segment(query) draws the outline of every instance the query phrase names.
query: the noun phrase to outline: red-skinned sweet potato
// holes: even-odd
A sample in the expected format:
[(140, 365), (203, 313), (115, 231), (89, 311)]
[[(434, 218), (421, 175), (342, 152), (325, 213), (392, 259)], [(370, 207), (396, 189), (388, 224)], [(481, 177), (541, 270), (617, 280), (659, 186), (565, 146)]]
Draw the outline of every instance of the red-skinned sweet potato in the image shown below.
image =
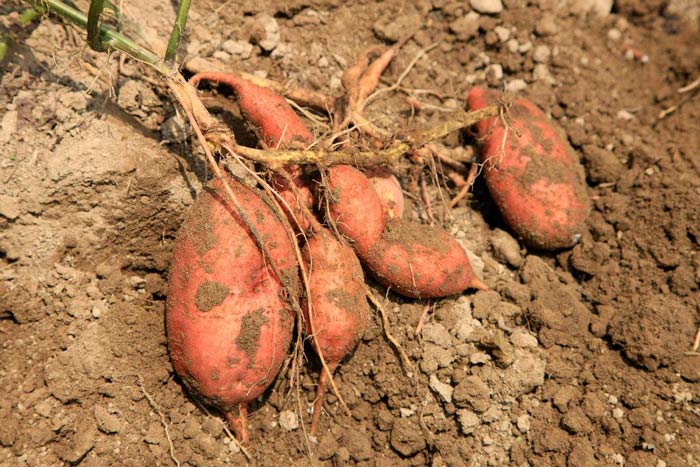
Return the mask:
[(201, 192), (188, 214), (177, 236), (173, 254), (166, 311), (166, 323), (169, 349), (173, 366), (192, 395), (222, 411), (241, 440), (248, 441), (247, 403), (258, 397), (270, 384), (276, 376), (286, 355), (291, 340), (294, 317), (288, 293), (298, 292), (298, 271), (292, 243), (280, 220), (254, 191), (232, 180), (228, 182), (251, 223), (260, 236), (270, 257), (264, 258), (258, 244), (226, 194), (221, 183), (217, 179)]
[(359, 253), (362, 261), (380, 283), (394, 291), (408, 297), (421, 298), (443, 297), (460, 293), (468, 288), (483, 289), (487, 288), (475, 275), (464, 249), (450, 234), (439, 228), (408, 222), (398, 219), (393, 219), (388, 221), (380, 239), (369, 250)]
[(363, 172), (368, 178), (372, 186), (379, 196), (385, 215), (389, 218), (402, 218), (404, 210), (404, 199), (401, 186), (395, 175), (388, 169), (384, 167), (377, 167), (364, 170)]
[[(315, 349), (322, 354), (330, 373), (322, 369), (317, 388), (317, 393), (311, 425), (311, 434), (315, 436), (328, 380), (342, 359), (353, 350), (367, 326), (369, 315), (369, 308), (366, 300), (363, 270), (352, 248), (342, 243), (328, 229), (320, 228), (315, 231), (303, 249), (303, 256), (309, 270), (310, 300), (313, 305), (313, 318), (309, 315), (308, 306), (304, 306), (305, 313), (306, 333), (311, 339)], [(313, 329), (311, 325), (313, 319)]]
[(327, 185), (325, 194), (328, 200), (328, 209), (331, 220), (336, 226), (339, 231), (353, 242), (353, 248), (359, 252), (368, 250), (381, 236), (386, 220), (383, 207), (379, 196), (372, 186), (368, 178), (360, 171), (348, 165), (338, 165), (331, 167), (328, 171)]
[[(585, 222), (591, 206), (586, 191), (584, 170), (570, 145), (541, 110), (527, 99), (518, 98), (511, 104), (509, 112), (511, 127), (504, 149), (501, 153), (504, 131), (503, 123), (496, 117), (479, 122), (476, 126), (481, 143), (480, 159), (485, 163), (483, 174), (490, 193), (508, 226), (529, 246), (541, 249), (550, 250), (571, 247), (578, 241), (585, 229)], [(477, 110), (497, 102), (498, 93), (475, 86), (469, 93), (468, 102), (470, 109)]]

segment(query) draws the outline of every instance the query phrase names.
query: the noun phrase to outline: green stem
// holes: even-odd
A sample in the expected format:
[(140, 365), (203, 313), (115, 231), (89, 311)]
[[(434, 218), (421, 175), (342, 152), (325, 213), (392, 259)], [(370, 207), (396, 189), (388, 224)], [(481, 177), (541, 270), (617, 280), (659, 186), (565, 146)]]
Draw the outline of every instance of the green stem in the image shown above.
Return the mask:
[(88, 13), (87, 31), (88, 43), (93, 50), (100, 52), (104, 51), (102, 43), (100, 39), (100, 21), (99, 23), (100, 16), (104, 8), (104, 0), (91, 0)]
[[(129, 38), (102, 24), (99, 28), (99, 34), (102, 45), (106, 50), (110, 49), (123, 51), (134, 58), (152, 66), (160, 73), (164, 75), (168, 74), (169, 70), (157, 55), (151, 51), (139, 45)], [(38, 8), (44, 7), (66, 20), (78, 26), (83, 29), (86, 29), (88, 24), (88, 17), (82, 12), (69, 6), (60, 0), (27, 0)]]
[(165, 56), (165, 61), (170, 62), (175, 59), (180, 39), (185, 29), (191, 0), (181, 0), (179, 6), (176, 20), (173, 27), (169, 40)]

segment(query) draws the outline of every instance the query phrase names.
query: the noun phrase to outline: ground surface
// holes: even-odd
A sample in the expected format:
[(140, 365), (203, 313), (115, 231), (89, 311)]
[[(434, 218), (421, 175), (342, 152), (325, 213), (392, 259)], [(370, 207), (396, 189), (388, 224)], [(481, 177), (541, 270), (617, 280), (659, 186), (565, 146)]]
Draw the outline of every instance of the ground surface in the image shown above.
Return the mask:
[[(571, 250), (552, 255), (528, 250), (508, 236), (481, 180), (471, 196), (454, 210), (447, 226), (474, 255), (476, 268), (493, 290), (437, 301), (419, 338), (413, 334), (424, 303), (388, 295), (390, 327), (420, 370), (409, 379), (383, 335), (377, 316), (353, 356), (336, 372), (336, 380), (354, 415), (346, 417), (330, 395), (317, 444), (308, 444), (301, 429), (292, 429), (300, 405), (282, 380), (252, 415), (252, 455), (257, 465), (459, 466), (468, 465), (674, 466), (700, 465), (700, 356), (689, 354), (700, 319), (700, 97), (675, 91), (700, 76), (699, 26), (692, 18), (698, 2), (618, 1), (601, 16), (587, 8), (607, 3), (506, 0), (503, 12), (489, 15), (470, 12), (469, 2), (344, 2), (316, 0), (286, 2), (258, 1), (194, 2), (186, 48), (191, 55), (220, 61), (226, 66), (283, 80), (290, 79), (327, 93), (340, 93), (340, 72), (364, 47), (396, 41), (407, 29), (421, 28), (384, 74), (393, 83), (421, 48), (437, 43), (401, 83), (406, 90), (432, 90), (433, 94), (412, 93), (421, 102), (442, 108), (461, 106), (471, 84), (507, 85), (541, 105), (564, 130), (585, 165), (594, 206), (583, 241)], [(190, 400), (168, 361), (163, 315), (173, 238), (206, 173), (199, 152), (179, 136), (175, 107), (157, 77), (128, 59), (119, 70), (117, 56), (107, 57), (87, 51), (81, 33), (50, 20), (17, 28), (15, 0), (0, 5), (4, 25), (18, 38), (0, 72), (0, 342), (0, 465), (173, 465), (212, 466), (245, 463), (243, 455), (225, 433), (223, 423)], [(367, 116), (388, 129), (440, 121), (446, 114), (429, 106), (413, 117), (402, 93), (386, 93), (369, 106)], [(174, 14), (169, 2), (129, 2), (126, 13), (139, 22), (143, 40), (165, 37)], [(227, 97), (215, 97), (206, 103), (235, 126), (240, 141), (252, 141)], [(503, 368), (483, 342), (501, 332), (514, 363)], [(303, 423), (307, 423), (317, 369), (312, 366), (303, 377)], [(456, 134), (442, 142), (452, 151), (460, 151), (461, 141)], [(273, 51), (264, 53), (254, 38), (263, 36)], [(681, 103), (679, 108), (661, 120), (658, 112)], [(417, 203), (407, 215), (425, 217)], [(255, 33), (255, 24), (269, 24), (267, 32)]]

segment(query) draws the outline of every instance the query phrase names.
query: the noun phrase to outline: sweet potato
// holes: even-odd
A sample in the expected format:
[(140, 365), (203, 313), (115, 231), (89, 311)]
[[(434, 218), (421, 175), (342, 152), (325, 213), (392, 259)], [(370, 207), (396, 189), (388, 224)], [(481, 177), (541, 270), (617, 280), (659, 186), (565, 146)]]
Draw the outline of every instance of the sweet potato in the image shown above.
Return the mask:
[(350, 166), (344, 165), (339, 165), (329, 168), (326, 192), (330, 217), (339, 231), (353, 242), (353, 247), (357, 252), (367, 251), (379, 238), (386, 222), (386, 218), (380, 197), (373, 188), (368, 178), (360, 171)]
[[(236, 94), (238, 104), (245, 118), (257, 128), (265, 145), (274, 148), (303, 148), (312, 142), (313, 137), (303, 122), (283, 97), (271, 90), (257, 85), (247, 80), (232, 74), (216, 72), (205, 72), (194, 75), (190, 80), (193, 85), (203, 80), (218, 82), (230, 86)], [(295, 190), (290, 186), (290, 180), (280, 176), (273, 177), (272, 185), (290, 208), (283, 207), (292, 226), (298, 223), (301, 230), (306, 230), (309, 226), (303, 206), (307, 208), (314, 206), (314, 199), (310, 183), (297, 166), (290, 166), (286, 168), (290, 174)]]
[(421, 298), (442, 297), (460, 293), (468, 288), (483, 289), (487, 288), (474, 274), (465, 251), (456, 239), (442, 229), (421, 224), (412, 223), (398, 219), (390, 219), (387, 223), (380, 239), (368, 250), (360, 253), (362, 261), (380, 283), (394, 291), (408, 297)]
[(404, 199), (401, 186), (397, 178), (389, 169), (382, 167), (377, 167), (364, 170), (364, 173), (379, 196), (385, 215), (389, 218), (402, 218), (404, 210)]
[(279, 95), (273, 91), (259, 86), (234, 74), (215, 72), (205, 72), (194, 75), (189, 82), (194, 85), (203, 80), (218, 82), (230, 86), (236, 94), (239, 106), (246, 119), (255, 125), (259, 129), (263, 142), (269, 147), (291, 147), (298, 143), (305, 145), (312, 141), (312, 135), (288, 103)]
[[(367, 326), (369, 310), (365, 296), (364, 275), (360, 263), (351, 247), (342, 243), (327, 229), (322, 228), (315, 231), (308, 241), (303, 250), (304, 259), (309, 269), (310, 300), (313, 305), (313, 318), (309, 315), (308, 306), (304, 306), (306, 327), (306, 335), (310, 336), (315, 349), (323, 355), (330, 374), (322, 369), (317, 388), (317, 396), (314, 406), (311, 428), (312, 436), (316, 433), (328, 380), (342, 359), (353, 350)], [(311, 325), (313, 319), (313, 330)]]
[(228, 181), (236, 197), (247, 213), (247, 218), (259, 235), (269, 256), (265, 258), (252, 234), (226, 194), (221, 183), (217, 179), (200, 193), (178, 233), (174, 248), (166, 310), (166, 323), (169, 349), (173, 366), (192, 396), (224, 412), (240, 440), (248, 441), (247, 403), (258, 397), (270, 384), (278, 373), (290, 345), (294, 319), (288, 291), (294, 294), (298, 287), (298, 271), (292, 243), (280, 220), (254, 191), (233, 180)]
[[(542, 111), (527, 99), (519, 98), (512, 103), (509, 112), (511, 129), (502, 151), (504, 128), (502, 121), (496, 117), (479, 122), (476, 126), (481, 143), (480, 159), (486, 165), (483, 172), (487, 186), (507, 225), (529, 246), (546, 250), (554, 250), (573, 246), (580, 238), (585, 229), (585, 222), (591, 205), (586, 192), (584, 171), (577, 156), (566, 140)], [(476, 110), (497, 103), (498, 93), (475, 86), (468, 95), (469, 109)]]

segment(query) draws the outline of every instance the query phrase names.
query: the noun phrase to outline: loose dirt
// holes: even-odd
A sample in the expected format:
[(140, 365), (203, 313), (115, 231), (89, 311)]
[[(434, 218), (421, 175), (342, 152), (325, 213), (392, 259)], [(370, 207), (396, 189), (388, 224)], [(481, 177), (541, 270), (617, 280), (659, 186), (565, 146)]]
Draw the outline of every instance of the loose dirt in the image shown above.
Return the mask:
[[(319, 367), (304, 366), (299, 403), (286, 374), (251, 409), (251, 454), (255, 465), (460, 466), (464, 465), (677, 466), (700, 465), (700, 355), (690, 352), (700, 320), (700, 98), (697, 90), (682, 94), (676, 90), (700, 77), (698, 2), (656, 1), (603, 1), (504, 0), (500, 13), (485, 13), (482, 1), (361, 2), (244, 0), (236, 3), (194, 2), (183, 52), (233, 68), (339, 95), (341, 71), (367, 46), (394, 42), (412, 28), (420, 28), (387, 69), (383, 85), (393, 84), (420, 50), (438, 43), (416, 62), (396, 92), (382, 93), (366, 107), (367, 118), (390, 131), (438, 123), (449, 109), (461, 108), (471, 84), (504, 86), (534, 101), (560, 125), (585, 167), (593, 209), (586, 234), (575, 248), (554, 254), (528, 250), (509, 234), (479, 177), (473, 193), (453, 210), (446, 225), (469, 251), (475, 270), (493, 290), (433, 301), (421, 334), (413, 334), (425, 303), (389, 294), (384, 300), (392, 332), (418, 368), (409, 378), (375, 316), (353, 355), (335, 373), (336, 382), (353, 415), (346, 416), (332, 393), (328, 394), (317, 441), (308, 443), (298, 422), (308, 427)], [(0, 4), (1, 26), (17, 38), (0, 70), (0, 388), (0, 465), (37, 466), (175, 465), (190, 466), (246, 465), (246, 458), (224, 429), (224, 422), (191, 399), (169, 364), (163, 314), (174, 237), (190, 204), (210, 174), (159, 78), (136, 62), (90, 52), (81, 33), (52, 19), (17, 27), (18, 0)], [(125, 5), (127, 15), (139, 21), (142, 41), (167, 37), (174, 13), (170, 2), (147, 0)], [(226, 90), (207, 91), (205, 102), (245, 143), (256, 144)], [(467, 132), (441, 141), (448, 149), (475, 143)], [(410, 202), (406, 216), (426, 219), (419, 202)], [(418, 112), (405, 101), (408, 95), (424, 104)], [(430, 189), (434, 210), (442, 209), (436, 189)], [(412, 180), (400, 170), (404, 187)]]

